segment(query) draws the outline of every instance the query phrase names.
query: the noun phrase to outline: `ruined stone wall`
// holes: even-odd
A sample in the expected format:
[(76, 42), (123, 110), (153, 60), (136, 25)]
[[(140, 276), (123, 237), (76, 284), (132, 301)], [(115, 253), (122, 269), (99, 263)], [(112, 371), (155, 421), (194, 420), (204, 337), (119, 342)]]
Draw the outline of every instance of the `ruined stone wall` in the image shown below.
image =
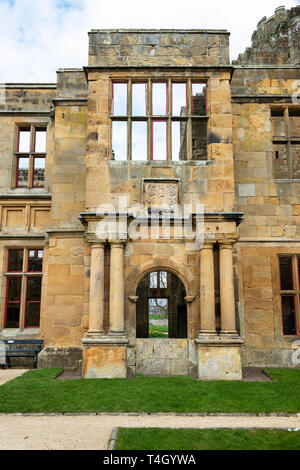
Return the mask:
[[(298, 88), (299, 68), (288, 64), (297, 64), (297, 54), (292, 55), (289, 41), (291, 24), (299, 18), (299, 7), (286, 12), (281, 8), (276, 11), (275, 17), (267, 21), (263, 18), (254, 34), (252, 48), (239, 57), (238, 63), (235, 67), (231, 84), (233, 115), (233, 142), (236, 197), (236, 209), (245, 213), (244, 221), (239, 228), (240, 239), (236, 246), (237, 264), (237, 273), (239, 280), (239, 310), (241, 322), (241, 332), (245, 339), (243, 351), (243, 365), (286, 367), (292, 367), (291, 356), (294, 337), (283, 336), (281, 305), (278, 254), (299, 254), (300, 244), (300, 228), (299, 207), (300, 183), (297, 174), (297, 159), (293, 153), (297, 147), (298, 131), (292, 131), (296, 140), (280, 143), (280, 139), (289, 139), (290, 131), (286, 129), (298, 129), (300, 118), (299, 105), (292, 100), (292, 96)], [(263, 64), (278, 64), (266, 68)], [(282, 151), (283, 146), (289, 151)]]
[(98, 67), (131, 66), (135, 67), (156, 66), (164, 67), (177, 66), (200, 66), (227, 65), (229, 62), (229, 33), (225, 30), (140, 30), (92, 30), (89, 34), (89, 66), (94, 67)]
[(233, 63), (244, 65), (256, 64), (275, 65), (287, 64), (300, 65), (300, 52), (299, 48), (300, 40), (300, 5), (287, 11), (283, 6), (276, 9), (274, 15), (268, 19), (265, 17), (257, 24), (257, 29), (252, 36), (252, 43), (251, 47), (247, 48), (244, 53), (239, 55), (238, 59)]

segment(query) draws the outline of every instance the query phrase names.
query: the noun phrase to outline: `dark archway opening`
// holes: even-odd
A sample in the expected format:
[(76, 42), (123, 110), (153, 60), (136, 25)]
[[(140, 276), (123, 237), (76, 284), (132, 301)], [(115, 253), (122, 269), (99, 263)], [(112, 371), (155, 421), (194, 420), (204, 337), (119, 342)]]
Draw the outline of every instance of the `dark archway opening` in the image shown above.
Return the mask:
[(163, 270), (152, 272), (146, 275), (140, 282), (137, 289), (137, 293), (138, 299), (136, 307), (136, 338), (142, 338), (156, 337), (165, 338), (187, 338), (187, 305), (184, 299), (186, 295), (185, 288), (180, 279), (172, 273)]

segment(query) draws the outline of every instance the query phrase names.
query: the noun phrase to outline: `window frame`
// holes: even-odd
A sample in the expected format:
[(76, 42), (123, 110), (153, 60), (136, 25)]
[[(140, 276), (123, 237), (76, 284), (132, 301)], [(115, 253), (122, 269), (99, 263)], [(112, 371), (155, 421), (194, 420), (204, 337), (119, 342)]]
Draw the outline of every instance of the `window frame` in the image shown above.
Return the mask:
[[(281, 324), (281, 330), (283, 338), (292, 338), (300, 336), (300, 275), (299, 271), (300, 267), (300, 254), (284, 253), (278, 253), (277, 256), (278, 263), (279, 283), (279, 298), (280, 302)], [(294, 299), (294, 312), (295, 330), (295, 334), (285, 334), (284, 330), (283, 315), (283, 298), (288, 296), (293, 297)], [(282, 289), (281, 282), (280, 258), (291, 258), (292, 261), (291, 266), (292, 281), (293, 289)]]
[[(110, 119), (111, 121), (111, 127), (113, 122), (127, 122), (127, 157), (117, 161), (139, 161), (160, 162), (169, 161), (178, 162), (180, 158), (172, 157), (172, 126), (173, 122), (177, 122), (186, 123), (186, 139), (184, 155), (186, 155), (185, 161), (193, 160), (193, 140), (192, 136), (193, 122), (200, 120), (206, 121), (208, 134), (208, 123), (209, 117), (207, 104), (209, 89), (209, 80), (205, 78), (177, 77), (147, 77), (119, 79), (111, 77), (111, 93), (112, 99)], [(132, 121), (142, 121), (147, 122), (147, 160), (132, 160)], [(153, 159), (153, 121), (162, 121), (166, 122), (166, 131), (167, 135), (166, 142), (166, 160), (161, 160)], [(146, 111), (146, 115), (132, 115), (132, 84), (146, 84), (147, 88)], [(153, 115), (153, 106), (152, 91), (154, 83), (166, 83), (166, 115)], [(127, 115), (118, 116), (114, 114), (114, 85), (127, 83)], [(173, 84), (186, 84), (186, 112), (184, 116), (173, 115)], [(192, 105), (192, 84), (201, 84), (205, 85), (205, 114), (201, 115), (193, 114)], [(111, 145), (110, 159), (114, 160), (113, 149)], [(208, 158), (208, 140), (206, 146), (206, 161)]]
[[(274, 105), (270, 107), (270, 115), (272, 138), (272, 143), (273, 147), (272, 154), (272, 158), (273, 176), (274, 180), (279, 181), (285, 182), (291, 180), (296, 181), (300, 181), (300, 177), (294, 178), (293, 173), (293, 160), (292, 151), (293, 145), (300, 145), (300, 135), (297, 137), (291, 135), (291, 126), (290, 117), (293, 117), (293, 115), (289, 113), (297, 111), (299, 118), (300, 116), (300, 105), (295, 104), (291, 105), (285, 105), (281, 105), (275, 106)], [(275, 163), (278, 158), (277, 156), (279, 151), (275, 146), (281, 145), (285, 146), (286, 152), (288, 177), (280, 177), (276, 176), (275, 171)], [(272, 118), (277, 116), (278, 117), (283, 117), (284, 136), (278, 136), (274, 135), (274, 132)]]
[[(40, 189), (44, 190), (46, 186), (46, 163), (48, 134), (48, 123), (29, 123), (17, 124), (17, 128), (15, 144), (15, 169), (13, 183), (13, 189)], [(35, 185), (34, 177), (35, 163), (36, 158), (44, 159), (45, 161), (44, 178), (43, 185)], [(28, 173), (27, 180), (26, 184), (20, 186), (19, 181), (19, 162), (20, 158), (24, 158), (28, 159)], [(29, 151), (27, 152), (20, 152), (20, 133), (26, 129), (30, 130)], [(36, 152), (36, 133), (43, 130), (46, 134), (45, 148), (45, 152)]]
[[(44, 254), (45, 252), (44, 247), (27, 247), (23, 248), (15, 247), (7, 247), (7, 258), (6, 269), (4, 273), (5, 285), (5, 303), (4, 316), (3, 329), (8, 330), (12, 328), (6, 327), (7, 321), (7, 311), (9, 302), (8, 301), (9, 279), (13, 279), (17, 278), (21, 279), (20, 297), (19, 306), (19, 315), (18, 328), (19, 330), (40, 329), (40, 324), (37, 326), (26, 326), (27, 304), (32, 301), (27, 300), (28, 294), (28, 278), (41, 278), (41, 290), (40, 301), (35, 301), (41, 305), (42, 299), (42, 286), (43, 272)], [(23, 250), (23, 258), (22, 271), (8, 271), (9, 267), (10, 251)], [(43, 258), (41, 271), (29, 271), (29, 251), (43, 251)]]

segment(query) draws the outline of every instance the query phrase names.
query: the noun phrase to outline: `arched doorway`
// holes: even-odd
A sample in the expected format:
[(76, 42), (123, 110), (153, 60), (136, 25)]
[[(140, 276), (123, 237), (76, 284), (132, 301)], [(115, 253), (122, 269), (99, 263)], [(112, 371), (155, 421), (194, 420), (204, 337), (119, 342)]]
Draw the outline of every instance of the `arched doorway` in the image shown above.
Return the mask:
[(136, 338), (170, 338), (179, 339), (187, 338), (187, 305), (185, 301), (186, 293), (185, 288), (181, 280), (174, 274), (163, 269), (150, 272), (145, 275), (138, 285), (136, 294), (138, 298), (136, 308)]

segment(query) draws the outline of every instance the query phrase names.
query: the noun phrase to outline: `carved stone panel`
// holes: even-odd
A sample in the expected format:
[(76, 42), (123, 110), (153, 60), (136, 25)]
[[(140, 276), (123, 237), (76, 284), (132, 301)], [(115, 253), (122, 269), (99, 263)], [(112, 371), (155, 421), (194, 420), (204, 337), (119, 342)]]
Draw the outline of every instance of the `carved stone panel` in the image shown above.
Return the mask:
[(144, 203), (147, 208), (160, 208), (167, 209), (171, 208), (175, 206), (179, 203), (178, 198), (178, 181), (170, 181), (153, 180), (149, 181), (144, 181)]

